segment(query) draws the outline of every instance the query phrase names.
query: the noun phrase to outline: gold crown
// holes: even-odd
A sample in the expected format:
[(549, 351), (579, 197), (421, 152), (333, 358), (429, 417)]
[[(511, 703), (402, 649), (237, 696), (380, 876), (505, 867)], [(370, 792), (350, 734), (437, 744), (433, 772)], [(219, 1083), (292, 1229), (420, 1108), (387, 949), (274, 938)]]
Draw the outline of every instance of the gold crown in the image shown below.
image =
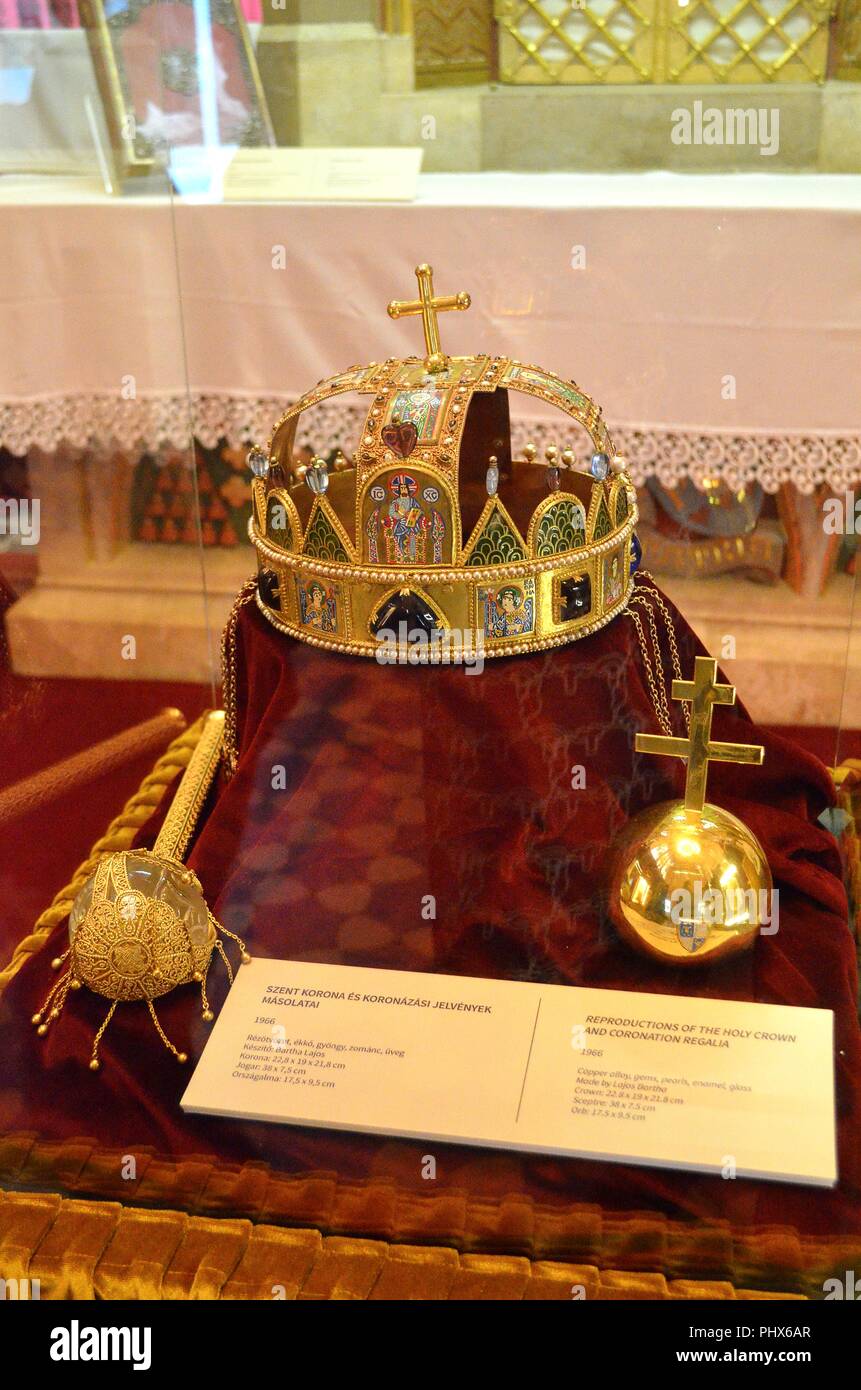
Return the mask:
[[(388, 304), (389, 316), (422, 315), (427, 356), (357, 366), (320, 383), (288, 409), (275, 427), (267, 449), (253, 448), (248, 459), (254, 476), (250, 536), (258, 555), (257, 605), (275, 627), (313, 645), (380, 658), (382, 641), (395, 645), (397, 658), (422, 646), (424, 660), (457, 661), (463, 649), (481, 647), (486, 655), (505, 655), (560, 645), (587, 635), (611, 621), (628, 603), (640, 550), (633, 531), (638, 517), (635, 491), (596, 404), (576, 385), (540, 368), (497, 356), (446, 357), (440, 349), (437, 313), (470, 308), (469, 294), (434, 297), (431, 267), (418, 266), (419, 299)], [(332, 467), (317, 456), (308, 462), (294, 451), (300, 416), (348, 391), (368, 397), (365, 424), (352, 462), (339, 453)], [(574, 445), (548, 446), (543, 467), (529, 445), (522, 459), (512, 459), (508, 397), (514, 390), (556, 407), (589, 436), (589, 459), (578, 464)]]

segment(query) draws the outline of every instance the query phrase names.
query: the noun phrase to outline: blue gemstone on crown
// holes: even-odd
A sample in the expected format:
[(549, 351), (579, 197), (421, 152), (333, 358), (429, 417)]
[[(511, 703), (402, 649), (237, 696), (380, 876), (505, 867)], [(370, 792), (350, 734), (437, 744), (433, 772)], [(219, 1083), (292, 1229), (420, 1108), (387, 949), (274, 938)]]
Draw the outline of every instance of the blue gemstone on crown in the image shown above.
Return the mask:
[(560, 585), (560, 621), (567, 622), (585, 616), (591, 610), (591, 583), (588, 575), (570, 577), (562, 581)]
[(638, 569), (641, 563), (642, 557), (642, 545), (635, 531), (631, 537), (631, 550), (630, 573), (633, 575)]
[(278, 574), (270, 569), (261, 569), (257, 576), (257, 587), (260, 598), (270, 607), (280, 611), (281, 604)]
[(592, 455), (590, 463), (590, 472), (594, 478), (600, 481), (607, 477), (609, 470), (609, 459), (607, 454), (602, 452), (597, 452)]
[(422, 632), (426, 638), (439, 627), (438, 619), (427, 603), (410, 590), (404, 590), (386, 600), (371, 623), (371, 632), (376, 637), (381, 637), (384, 632), (389, 633), (399, 642), (406, 642), (412, 632)]

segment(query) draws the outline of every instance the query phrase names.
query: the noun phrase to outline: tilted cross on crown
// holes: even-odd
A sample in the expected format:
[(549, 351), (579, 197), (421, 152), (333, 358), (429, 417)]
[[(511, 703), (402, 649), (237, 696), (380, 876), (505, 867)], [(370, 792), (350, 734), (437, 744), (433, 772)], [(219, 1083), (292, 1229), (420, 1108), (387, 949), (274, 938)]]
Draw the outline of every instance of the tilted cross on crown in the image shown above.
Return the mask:
[(471, 297), (465, 290), (454, 295), (434, 297), (433, 288), (433, 270), (428, 264), (421, 264), (415, 271), (419, 287), (419, 299), (414, 301), (391, 301), (388, 306), (388, 315), (394, 319), (421, 314), (427, 352), (424, 365), (429, 373), (437, 373), (445, 370), (449, 360), (441, 351), (437, 313), (453, 310), (468, 310), (471, 305)]
[[(432, 267), (417, 266), (418, 300), (390, 302), (390, 317), (421, 316), (427, 354), (352, 367), (303, 394), (279, 419), (266, 449), (251, 449), (253, 503), (249, 534), (258, 554), (258, 606), (275, 627), (313, 645), (364, 655), (378, 655), (382, 636), (401, 644), (416, 630), (430, 639), (430, 660), (459, 660), (454, 634), (473, 634), (488, 655), (506, 655), (561, 645), (599, 629), (626, 608), (638, 559), (636, 493), (597, 406), (580, 387), (538, 367), (497, 355), (447, 356), (441, 350), (437, 314), (470, 308), (469, 294), (434, 296)], [(584, 432), (589, 455), (581, 464), (574, 439), (547, 447), (543, 468), (529, 445), (521, 458), (512, 458), (508, 393), (522, 393), (559, 409), (562, 428)], [(315, 408), (347, 393), (359, 394), (364, 422), (351, 461), (335, 450), (327, 463), (316, 446), (309, 462), (296, 439), (314, 438)]]

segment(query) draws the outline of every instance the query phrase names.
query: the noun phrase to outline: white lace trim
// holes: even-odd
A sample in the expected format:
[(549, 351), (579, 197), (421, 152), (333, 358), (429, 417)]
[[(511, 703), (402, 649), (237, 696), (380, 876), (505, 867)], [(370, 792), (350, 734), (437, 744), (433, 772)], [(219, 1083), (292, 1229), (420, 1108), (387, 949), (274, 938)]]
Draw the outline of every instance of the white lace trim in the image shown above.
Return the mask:
[[(60, 396), (0, 401), (0, 444), (19, 456), (34, 447), (53, 453), (61, 444), (84, 449), (109, 446), (130, 451), (154, 450), (160, 447), (188, 448), (191, 430), (204, 447), (215, 447), (222, 438), (234, 448), (265, 441), (289, 402), (284, 396), (200, 393), (162, 394), (126, 400), (107, 394)], [(687, 476), (698, 482), (718, 476), (734, 487), (755, 480), (769, 493), (790, 481), (804, 494), (827, 482), (837, 493), (861, 481), (861, 434), (827, 431), (812, 433), (730, 432), (659, 427), (616, 427), (613, 432), (617, 446), (627, 461), (635, 484), (653, 475), (670, 487)], [(323, 453), (338, 446), (351, 455), (364, 419), (365, 403), (349, 397), (336, 397), (315, 407), (313, 437), (301, 420), (297, 441)], [(540, 448), (556, 440), (551, 420), (521, 415), (512, 425), (512, 443), (517, 452), (530, 439)]]
[(861, 480), (861, 435), (835, 432), (792, 434), (727, 432), (660, 429), (642, 430), (622, 427), (614, 432), (614, 441), (627, 461), (634, 484), (639, 484), (652, 475), (668, 487), (688, 476), (699, 485), (709, 478), (720, 478), (734, 488), (757, 481), (767, 493), (776, 493), (782, 484), (793, 483), (800, 493), (809, 494), (826, 482), (835, 493), (850, 489)]
[(236, 448), (255, 440), (267, 440), (273, 423), (285, 409), (284, 397), (231, 395), (204, 393), (150, 395), (125, 400), (113, 393), (88, 394), (0, 400), (0, 445), (21, 456), (34, 446), (51, 453), (62, 445), (84, 449), (109, 446), (127, 450), (154, 450), (161, 447), (188, 448), (192, 430), (203, 446), (212, 448), (223, 438)]

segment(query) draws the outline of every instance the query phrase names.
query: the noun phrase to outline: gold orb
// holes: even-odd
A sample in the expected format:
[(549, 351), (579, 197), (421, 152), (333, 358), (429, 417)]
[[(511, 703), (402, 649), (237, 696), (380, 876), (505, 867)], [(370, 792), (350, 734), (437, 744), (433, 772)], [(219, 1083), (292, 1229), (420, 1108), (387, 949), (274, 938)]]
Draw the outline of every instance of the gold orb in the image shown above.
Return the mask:
[(654, 959), (682, 966), (718, 961), (752, 946), (761, 927), (772, 921), (772, 878), (763, 848), (748, 827), (727, 811), (707, 803), (701, 812), (687, 809), (683, 802), (667, 802), (648, 808), (630, 822), (617, 847), (610, 885), (609, 913), (622, 938)]

